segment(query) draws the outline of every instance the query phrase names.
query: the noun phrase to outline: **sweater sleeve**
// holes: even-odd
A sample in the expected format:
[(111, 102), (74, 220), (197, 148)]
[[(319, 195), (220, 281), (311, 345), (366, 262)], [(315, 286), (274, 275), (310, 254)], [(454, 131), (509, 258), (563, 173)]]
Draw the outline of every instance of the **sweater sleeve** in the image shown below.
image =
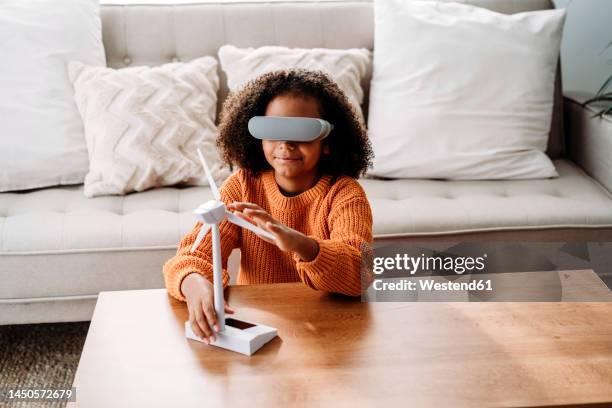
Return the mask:
[[(164, 264), (163, 269), (165, 284), (169, 294), (180, 301), (186, 301), (180, 289), (183, 279), (192, 272), (198, 273), (213, 283), (212, 240), (212, 230), (208, 231), (199, 247), (191, 254), (191, 247), (203, 225), (197, 222), (193, 229), (182, 238), (178, 246), (177, 253)], [(228, 287), (230, 278), (227, 269), (227, 260), (232, 250), (240, 245), (241, 233), (240, 228), (225, 219), (219, 224), (221, 243), (223, 287)], [(239, 177), (236, 174), (228, 178), (220, 190), (222, 201), (228, 204), (234, 201), (241, 201), (241, 189)]]
[(309, 237), (316, 240), (319, 246), (319, 251), (316, 257), (310, 261), (302, 261), (297, 254), (293, 254), (299, 276), (305, 284), (314, 289), (339, 293), (351, 296), (359, 296), (362, 291), (362, 273), (362, 267), (363, 251), (370, 248), (372, 241), (372, 218), (371, 209), (365, 193), (343, 201), (332, 208), (329, 215), (330, 239), (323, 239), (313, 236)]

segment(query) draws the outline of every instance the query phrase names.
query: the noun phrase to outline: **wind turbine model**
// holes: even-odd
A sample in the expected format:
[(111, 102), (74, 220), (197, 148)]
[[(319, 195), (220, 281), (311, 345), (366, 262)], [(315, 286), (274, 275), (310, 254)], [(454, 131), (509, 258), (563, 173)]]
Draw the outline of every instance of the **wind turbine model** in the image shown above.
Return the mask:
[[(201, 243), (208, 232), (212, 227), (213, 273), (214, 305), (220, 331), (216, 333), (216, 340), (210, 344), (244, 354), (251, 355), (277, 335), (277, 329), (270, 327), (241, 321), (231, 318), (225, 319), (221, 258), (219, 223), (225, 218), (237, 225), (250, 230), (257, 234), (275, 240), (274, 235), (263, 229), (239, 217), (228, 210), (222, 200), (211, 173), (199, 148), (198, 154), (213, 194), (214, 199), (203, 204), (194, 210), (197, 218), (203, 225), (191, 249), (192, 254)], [(187, 338), (203, 342), (192, 330), (189, 321), (185, 321), (185, 329)]]

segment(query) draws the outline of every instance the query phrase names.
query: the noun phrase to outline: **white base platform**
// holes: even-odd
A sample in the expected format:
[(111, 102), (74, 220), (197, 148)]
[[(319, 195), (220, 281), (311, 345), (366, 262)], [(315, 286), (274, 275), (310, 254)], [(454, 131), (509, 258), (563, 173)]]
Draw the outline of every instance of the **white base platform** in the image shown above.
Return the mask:
[[(216, 340), (210, 344), (249, 356), (253, 354), (265, 344), (277, 336), (277, 329), (268, 326), (240, 321), (228, 318), (226, 321), (225, 330), (221, 332), (215, 333)], [(203, 340), (195, 335), (191, 328), (189, 321), (185, 321), (185, 334), (187, 338), (198, 341), (203, 342)]]

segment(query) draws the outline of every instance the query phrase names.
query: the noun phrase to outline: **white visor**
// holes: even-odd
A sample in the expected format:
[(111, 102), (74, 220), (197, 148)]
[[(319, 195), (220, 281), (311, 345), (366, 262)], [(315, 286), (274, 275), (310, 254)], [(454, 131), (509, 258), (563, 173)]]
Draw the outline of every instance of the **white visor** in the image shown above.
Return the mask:
[(253, 116), (248, 123), (248, 129), (251, 135), (257, 139), (278, 140), (300, 142), (309, 142), (319, 138), (323, 138), (327, 137), (334, 126), (325, 120), (317, 118), (297, 117), (259, 116)]

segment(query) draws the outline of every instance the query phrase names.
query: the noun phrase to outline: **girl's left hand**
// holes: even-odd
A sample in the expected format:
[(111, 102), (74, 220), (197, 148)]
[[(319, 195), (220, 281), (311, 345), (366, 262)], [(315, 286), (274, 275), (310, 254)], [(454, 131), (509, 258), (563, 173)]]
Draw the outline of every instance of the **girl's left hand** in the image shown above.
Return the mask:
[(261, 236), (259, 237), (275, 245), (283, 251), (294, 251), (304, 260), (309, 261), (315, 258), (318, 252), (318, 243), (304, 234), (285, 225), (276, 220), (265, 210), (258, 205), (253, 203), (243, 202), (233, 202), (226, 207), (241, 218), (258, 226), (273, 234), (277, 238), (274, 240)]

